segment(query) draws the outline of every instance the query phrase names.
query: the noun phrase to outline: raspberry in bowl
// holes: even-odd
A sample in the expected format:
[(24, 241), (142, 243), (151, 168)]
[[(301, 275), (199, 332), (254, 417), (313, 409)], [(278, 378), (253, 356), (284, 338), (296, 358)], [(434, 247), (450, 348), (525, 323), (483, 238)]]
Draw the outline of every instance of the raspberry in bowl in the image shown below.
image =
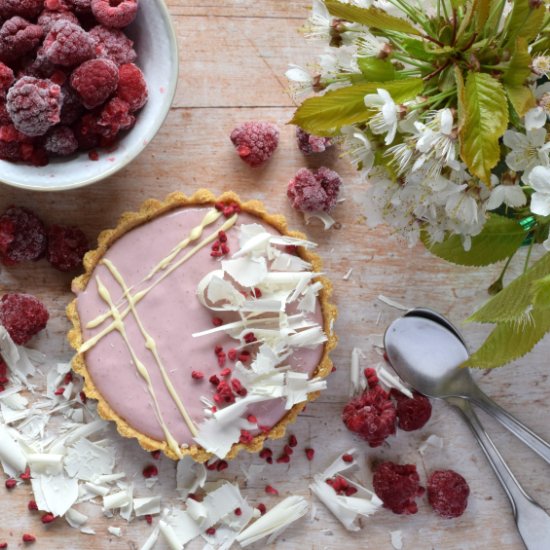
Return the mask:
[(18, 10), (19, 3), (0, 2), (0, 8), (8, 10), (0, 30), (0, 182), (29, 190), (51, 191), (71, 189), (97, 182), (112, 175), (135, 159), (155, 136), (168, 114), (175, 92), (178, 74), (178, 50), (175, 35), (167, 8), (162, 0), (124, 0), (115, 6), (108, 0), (93, 0), (89, 2), (71, 2), (71, 11), (54, 2), (39, 2), (41, 8), (37, 14), (25, 15), (9, 11)]

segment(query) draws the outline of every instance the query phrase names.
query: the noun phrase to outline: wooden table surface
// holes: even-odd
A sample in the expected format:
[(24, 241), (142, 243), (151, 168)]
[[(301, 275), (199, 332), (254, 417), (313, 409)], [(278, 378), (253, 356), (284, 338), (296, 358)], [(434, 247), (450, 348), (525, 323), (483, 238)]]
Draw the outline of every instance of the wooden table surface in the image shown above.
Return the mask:
[[(175, 189), (188, 193), (204, 185), (217, 192), (233, 189), (243, 197), (263, 199), (272, 211), (285, 213), (294, 227), (305, 229), (302, 217), (291, 209), (285, 195), (287, 182), (301, 166), (327, 164), (340, 172), (345, 180), (345, 202), (334, 211), (341, 228), (325, 232), (315, 223), (306, 228), (311, 238), (319, 243), (328, 275), (333, 278), (340, 317), (336, 325), (341, 343), (332, 356), (338, 369), (330, 379), (328, 390), (300, 417), (293, 430), (303, 447), (309, 445), (316, 449), (315, 461), (307, 462), (300, 453), (289, 465), (270, 466), (256, 479), (246, 481), (240, 468), (260, 459), (241, 456), (223, 475), (226, 480), (239, 481), (250, 500), (273, 505), (277, 500), (264, 494), (265, 478), (284, 495), (302, 494), (315, 503), (315, 511), (291, 527), (272, 547), (280, 549), (338, 549), (353, 548), (390, 549), (390, 530), (402, 530), (405, 549), (522, 549), (508, 502), (473, 438), (458, 416), (442, 403), (434, 403), (433, 419), (418, 433), (400, 433), (384, 447), (372, 450), (347, 432), (339, 417), (348, 395), (350, 355), (354, 346), (365, 350), (370, 365), (379, 359), (369, 343), (368, 335), (379, 334), (399, 312), (376, 300), (381, 293), (410, 305), (432, 306), (459, 322), (487, 298), (486, 289), (498, 272), (498, 267), (480, 270), (453, 267), (428, 255), (421, 247), (409, 249), (382, 228), (369, 229), (364, 220), (366, 188), (337, 154), (306, 159), (296, 148), (292, 127), (286, 126), (294, 107), (284, 76), (288, 63), (307, 63), (316, 51), (297, 31), (306, 18), (309, 0), (168, 0), (179, 38), (181, 70), (176, 100), (165, 125), (137, 161), (108, 180), (85, 189), (63, 193), (34, 193), (0, 186), (0, 211), (12, 203), (33, 208), (49, 223), (79, 224), (92, 240), (102, 228), (111, 227), (123, 211), (136, 208), (147, 197), (162, 198)], [(417, 516), (401, 517), (384, 510), (364, 521), (362, 531), (349, 534), (308, 490), (311, 476), (352, 445), (358, 447), (366, 465), (375, 458), (417, 463), (423, 481), (430, 469), (451, 468), (462, 473), (472, 487), (468, 510), (458, 521), (437, 518), (423, 499)], [(0, 540), (9, 540), (10, 548), (21, 547), (21, 532), (34, 532), (38, 538), (36, 549), (139, 549), (151, 528), (142, 521), (130, 523), (102, 518), (98, 507), (92, 508), (97, 536), (86, 536), (58, 521), (47, 529), (25, 510), (30, 494), (27, 487), (9, 494), (0, 488)], [(550, 343), (546, 340), (530, 356), (506, 368), (480, 375), (482, 388), (546, 439), (550, 439), (547, 367), (545, 352)], [(36, 264), (1, 269), (0, 290), (36, 293), (46, 302), (52, 317), (45, 332), (32, 345), (56, 357), (71, 357), (65, 337), (68, 326), (63, 310), (70, 299), (70, 277), (55, 272), (44, 260)], [(281, 146), (265, 169), (250, 170), (235, 154), (227, 136), (235, 125), (249, 119), (270, 120), (281, 126)], [(483, 415), (502, 452), (526, 488), (545, 508), (550, 509), (549, 466)], [(135, 474), (150, 458), (133, 443), (120, 445), (125, 468)], [(174, 483), (174, 464), (164, 458), (161, 462), (161, 479), (154, 491), (171, 495)], [(444, 450), (418, 454), (418, 445), (431, 433), (444, 437)], [(465, 326), (465, 334), (473, 348), (481, 342), (485, 332), (477, 326)], [(122, 525), (124, 537), (116, 538), (106, 532), (107, 525)], [(341, 279), (351, 267), (353, 271), (348, 281)], [(197, 540), (190, 548), (203, 547)]]

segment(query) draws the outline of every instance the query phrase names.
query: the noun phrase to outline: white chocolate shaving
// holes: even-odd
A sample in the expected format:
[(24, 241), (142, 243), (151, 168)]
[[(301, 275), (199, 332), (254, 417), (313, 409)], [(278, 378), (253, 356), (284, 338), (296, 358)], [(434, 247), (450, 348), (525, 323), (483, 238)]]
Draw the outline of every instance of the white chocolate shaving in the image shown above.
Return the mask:
[(27, 465), (27, 460), (20, 448), (11, 436), (8, 428), (0, 424), (0, 459), (4, 470), (10, 477), (14, 477), (24, 472)]
[(431, 435), (427, 437), (425, 441), (419, 446), (418, 450), (421, 455), (424, 455), (430, 447), (432, 447), (438, 450), (443, 449), (444, 443), (443, 439), (435, 434), (431, 434)]
[(207, 472), (204, 465), (196, 462), (189, 456), (186, 456), (177, 462), (176, 477), (176, 486), (181, 498), (185, 500), (190, 493), (196, 492), (198, 488), (203, 487), (207, 476)]
[(328, 213), (321, 211), (315, 212), (305, 212), (304, 217), (307, 225), (314, 219), (318, 219), (322, 222), (324, 226), (324, 230), (328, 230), (334, 226), (336, 222)]
[(138, 517), (146, 515), (151, 515), (160, 513), (161, 509), (161, 496), (153, 496), (155, 497), (135, 498), (133, 501), (134, 512), (137, 518)]
[(350, 380), (351, 383), (349, 396), (353, 396), (361, 392), (365, 389), (366, 385), (366, 380), (363, 374), (360, 364), (360, 359), (366, 357), (363, 351), (359, 348), (355, 347), (352, 351), (351, 357)]
[(122, 535), (122, 530), (120, 527), (108, 526), (107, 530), (108, 530), (109, 533), (117, 537), (121, 537)]
[(402, 550), (403, 548), (403, 540), (402, 531), (400, 530), (390, 531), (390, 540), (392, 545), (395, 550)]
[(378, 294), (378, 300), (391, 307), (397, 309), (401, 311), (409, 311), (411, 308), (408, 307), (403, 304), (392, 299), (384, 295), (380, 294), (379, 296)]
[(413, 394), (410, 389), (406, 387), (397, 375), (390, 373), (382, 364), (378, 364), (375, 369), (378, 377), (381, 383), (387, 387), (396, 389), (408, 397), (413, 399)]

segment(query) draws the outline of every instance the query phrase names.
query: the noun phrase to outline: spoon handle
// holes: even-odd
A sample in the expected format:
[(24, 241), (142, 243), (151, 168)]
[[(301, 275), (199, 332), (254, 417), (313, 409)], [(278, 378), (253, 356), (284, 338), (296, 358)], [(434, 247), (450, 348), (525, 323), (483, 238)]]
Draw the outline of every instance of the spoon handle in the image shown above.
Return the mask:
[(529, 496), (525, 492), (506, 463), (483, 427), (477, 415), (468, 400), (460, 398), (447, 398), (447, 401), (459, 409), (472, 431), (504, 489), (510, 501), (518, 530), (527, 550), (548, 550), (550, 546), (550, 516)]

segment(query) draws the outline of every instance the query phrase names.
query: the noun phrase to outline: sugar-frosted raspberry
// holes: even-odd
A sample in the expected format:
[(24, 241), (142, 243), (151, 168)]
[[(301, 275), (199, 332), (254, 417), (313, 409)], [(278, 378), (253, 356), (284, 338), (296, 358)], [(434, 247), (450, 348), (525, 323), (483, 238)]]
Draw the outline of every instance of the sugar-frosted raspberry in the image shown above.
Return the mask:
[(343, 409), (342, 418), (346, 426), (349, 430), (358, 434), (368, 442), (371, 447), (377, 447), (383, 444), (388, 436), (395, 434), (396, 428), (396, 412), (394, 404), (390, 399), (389, 394), (379, 386), (370, 387), (360, 396), (351, 400)]
[(415, 465), (411, 464), (400, 465), (392, 462), (383, 462), (377, 468), (373, 477), (373, 486), (376, 494), (383, 502), (385, 507), (397, 514), (415, 514), (418, 510), (415, 499), (423, 495), (426, 490), (419, 483), (419, 476)]
[(292, 206), (296, 209), (303, 212), (322, 211), (330, 211), (336, 204), (342, 181), (339, 175), (335, 172), (325, 167), (322, 167), (315, 171), (304, 168), (299, 170), (295, 176), (289, 183), (287, 191), (287, 195), (291, 201)]
[(112, 29), (102, 25), (98, 25), (90, 30), (89, 34), (94, 40), (96, 53), (97, 57), (103, 57), (108, 58), (115, 62), (118, 66), (134, 62), (137, 57), (137, 54), (133, 47), (133, 41), (128, 38), (123, 32), (117, 29)]
[(0, 29), (0, 60), (4, 62), (9, 63), (17, 60), (22, 56), (34, 50), (39, 44), (42, 39), (44, 32), (41, 26), (33, 24), (19, 16), (14, 16), (3, 23)]
[(10, 89), (7, 96), (7, 108), (15, 126), (18, 130), (29, 136), (38, 136), (43, 135), (54, 125), (59, 123), (62, 99), (60, 86), (48, 80), (27, 76), (18, 80)]
[(130, 112), (130, 106), (124, 101), (117, 97), (115, 97), (108, 102), (103, 109), (98, 119), (97, 123), (99, 128), (99, 132), (103, 137), (108, 138), (114, 137), (121, 131), (126, 130), (131, 128), (135, 122), (135, 118)]
[(63, 102), (60, 117), (60, 125), (71, 125), (76, 122), (83, 112), (84, 108), (79, 98), (74, 90), (67, 84), (62, 87)]
[(392, 397), (396, 400), (396, 408), (398, 420), (398, 427), (405, 431), (413, 431), (421, 428), (427, 423), (431, 416), (432, 407), (428, 398), (415, 391), (412, 399), (403, 394), (396, 389), (392, 389), (390, 393)]
[(31, 211), (25, 208), (11, 206), (0, 217), (0, 258), (5, 265), (13, 265), (23, 261), (40, 259), (45, 253), (47, 245), (46, 231), (43, 222)]
[(271, 158), (277, 147), (279, 142), (279, 130), (274, 124), (267, 122), (255, 121), (251, 121), (242, 124), (234, 129), (231, 134), (230, 138), (238, 153), (242, 160), (253, 167), (257, 167), (261, 165)]
[(130, 111), (134, 112), (142, 108), (146, 103), (148, 99), (148, 91), (146, 82), (142, 72), (135, 64), (124, 64), (119, 69), (119, 82), (117, 90), (117, 96), (121, 99), (127, 102), (130, 106)]
[(466, 509), (470, 490), (467, 482), (461, 475), (451, 470), (439, 470), (433, 472), (429, 477), (427, 486), (429, 503), (440, 516), (444, 518), (455, 518), (461, 516)]
[(297, 142), (300, 150), (305, 156), (315, 153), (321, 153), (325, 151), (333, 145), (333, 142), (331, 138), (315, 136), (307, 133), (297, 126), (296, 133)]
[(70, 83), (72, 87), (78, 94), (84, 106), (88, 109), (92, 109), (104, 103), (115, 91), (119, 82), (119, 73), (118, 68), (114, 62), (108, 59), (94, 59), (85, 62), (72, 72)]
[(54, 24), (58, 21), (63, 20), (68, 21), (76, 25), (80, 25), (79, 21), (75, 14), (70, 11), (66, 10), (57, 10), (45, 9), (38, 18), (37, 23), (39, 25), (44, 29), (44, 33), (49, 33)]
[(0, 18), (7, 19), (14, 16), (20, 16), (24, 18), (31, 19), (36, 18), (42, 10), (44, 4), (44, 0), (0, 0)]
[(14, 74), (12, 69), (0, 61), (0, 98), (4, 96), (13, 83), (14, 81)]
[(49, 229), (48, 236), (48, 245), (47, 258), (50, 263), (57, 269), (64, 272), (68, 272), (78, 268), (82, 264), (82, 260), (85, 254), (89, 249), (88, 240), (82, 231), (77, 227), (70, 227), (54, 225)]
[(78, 25), (64, 20), (60, 20), (53, 24), (50, 31), (44, 40), (43, 47), (44, 53), (49, 60), (56, 64), (64, 66), (73, 66), (78, 65), (91, 58), (94, 57), (94, 41), (84, 29)]
[(57, 126), (48, 133), (44, 141), (44, 148), (48, 153), (60, 156), (68, 156), (75, 152), (78, 148), (78, 142), (71, 128), (64, 126)]
[(35, 297), (31, 295), (11, 293), (3, 296), (0, 301), (0, 324), (4, 326), (7, 331), (14, 342), (19, 345), (25, 344), (30, 338), (38, 333), (46, 326), (49, 315), (44, 305)]
[(99, 23), (108, 27), (121, 28), (128, 26), (136, 17), (138, 9), (138, 0), (91, 0), (92, 13)]

